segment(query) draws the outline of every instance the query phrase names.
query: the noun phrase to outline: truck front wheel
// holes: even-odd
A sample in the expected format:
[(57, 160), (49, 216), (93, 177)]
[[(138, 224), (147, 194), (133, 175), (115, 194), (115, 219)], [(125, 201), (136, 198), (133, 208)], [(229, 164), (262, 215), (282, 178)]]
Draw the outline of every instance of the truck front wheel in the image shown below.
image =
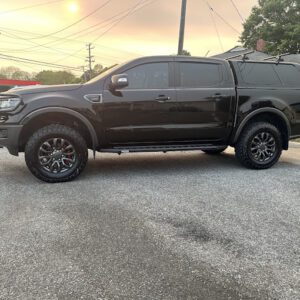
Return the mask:
[(86, 142), (80, 134), (74, 129), (58, 124), (53, 124), (40, 129), (32, 135), (25, 147), (25, 159), (28, 167), (34, 176), (43, 181), (50, 183), (54, 183), (70, 181), (76, 178), (85, 168), (88, 158), (88, 151)]
[(256, 122), (247, 126), (245, 130), (242, 133), (235, 147), (236, 156), (241, 163), (248, 168), (255, 169), (267, 169), (271, 167), (278, 162), (282, 152), (282, 138), (278, 128), (271, 124), (266, 122)]

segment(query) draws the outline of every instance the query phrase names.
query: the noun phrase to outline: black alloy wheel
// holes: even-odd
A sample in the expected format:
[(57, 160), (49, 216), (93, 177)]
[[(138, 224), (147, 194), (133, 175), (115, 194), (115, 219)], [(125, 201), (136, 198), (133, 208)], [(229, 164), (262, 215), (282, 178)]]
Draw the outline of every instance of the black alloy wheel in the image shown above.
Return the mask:
[(66, 172), (76, 165), (77, 155), (76, 151), (74, 147), (68, 140), (61, 138), (53, 138), (44, 142), (41, 146), (38, 153), (39, 159), (40, 164), (45, 171), (55, 174), (63, 173)]

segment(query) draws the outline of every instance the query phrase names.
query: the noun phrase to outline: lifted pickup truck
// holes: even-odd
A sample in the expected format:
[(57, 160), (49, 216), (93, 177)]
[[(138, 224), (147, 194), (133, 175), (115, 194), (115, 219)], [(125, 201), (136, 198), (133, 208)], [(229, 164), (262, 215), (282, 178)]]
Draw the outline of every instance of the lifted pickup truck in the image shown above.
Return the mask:
[(196, 150), (201, 150), (209, 154), (219, 154), (229, 146), (235, 147), (237, 159), (248, 168), (265, 169), (274, 165), (279, 159), (283, 150), (288, 150), (290, 139), (300, 137), (300, 65), (291, 63), (260, 62), (252, 61), (227, 61), (214, 59), (176, 56), (143, 57), (118, 66), (102, 74), (86, 84), (76, 85), (48, 86), (11, 90), (0, 95), (0, 145), (7, 148), (13, 156), (24, 151), (27, 165), (32, 173), (39, 179), (52, 183), (72, 180), (82, 172), (88, 160), (88, 150), (115, 153)]

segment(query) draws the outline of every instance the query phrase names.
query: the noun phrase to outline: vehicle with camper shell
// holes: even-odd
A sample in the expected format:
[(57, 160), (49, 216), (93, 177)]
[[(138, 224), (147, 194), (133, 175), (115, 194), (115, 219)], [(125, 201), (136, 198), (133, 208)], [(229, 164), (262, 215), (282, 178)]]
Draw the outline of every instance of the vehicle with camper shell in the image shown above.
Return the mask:
[(180, 56), (158, 56), (140, 58), (115, 67), (84, 84), (39, 87), (11, 90), (0, 94), (0, 145), (7, 148), (13, 156), (25, 151), (26, 165), (36, 177), (50, 183), (69, 181), (77, 177), (85, 168), (88, 158), (88, 151), (115, 153), (200, 150), (208, 154), (219, 154), (229, 146), (235, 147), (237, 159), (245, 166), (254, 169), (264, 169), (272, 167), (279, 159), (283, 150), (289, 150), (289, 140), (300, 137), (300, 65), (294, 63), (239, 60), (230, 61), (217, 59)]

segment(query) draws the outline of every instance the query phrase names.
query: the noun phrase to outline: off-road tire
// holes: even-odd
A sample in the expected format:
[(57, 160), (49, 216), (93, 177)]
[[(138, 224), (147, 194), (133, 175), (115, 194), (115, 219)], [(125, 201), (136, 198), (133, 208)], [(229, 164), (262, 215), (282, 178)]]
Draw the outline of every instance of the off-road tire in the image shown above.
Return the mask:
[[(280, 158), (282, 153), (282, 136), (278, 128), (270, 123), (264, 122), (255, 122), (250, 124), (244, 129), (235, 146), (235, 150), (237, 159), (241, 162), (241, 164), (248, 168), (253, 169), (266, 169), (270, 168), (276, 164)], [(275, 151), (272, 157), (268, 160), (264, 162), (260, 162), (254, 159), (253, 155), (251, 155), (251, 145), (254, 138), (259, 134), (264, 132), (270, 134), (274, 138), (275, 142)]]
[[(86, 142), (82, 136), (75, 130), (66, 126), (58, 124), (53, 124), (42, 128), (35, 132), (29, 139), (25, 147), (25, 160), (28, 167), (34, 176), (43, 181), (49, 183), (59, 183), (63, 182), (72, 181), (81, 174), (85, 167), (87, 163), (88, 159), (88, 150)], [(71, 142), (76, 152), (76, 160), (74, 164), (71, 169), (64, 173), (53, 174), (44, 170), (39, 161), (38, 153), (41, 146), (47, 140), (54, 138), (62, 138), (67, 140)]]

